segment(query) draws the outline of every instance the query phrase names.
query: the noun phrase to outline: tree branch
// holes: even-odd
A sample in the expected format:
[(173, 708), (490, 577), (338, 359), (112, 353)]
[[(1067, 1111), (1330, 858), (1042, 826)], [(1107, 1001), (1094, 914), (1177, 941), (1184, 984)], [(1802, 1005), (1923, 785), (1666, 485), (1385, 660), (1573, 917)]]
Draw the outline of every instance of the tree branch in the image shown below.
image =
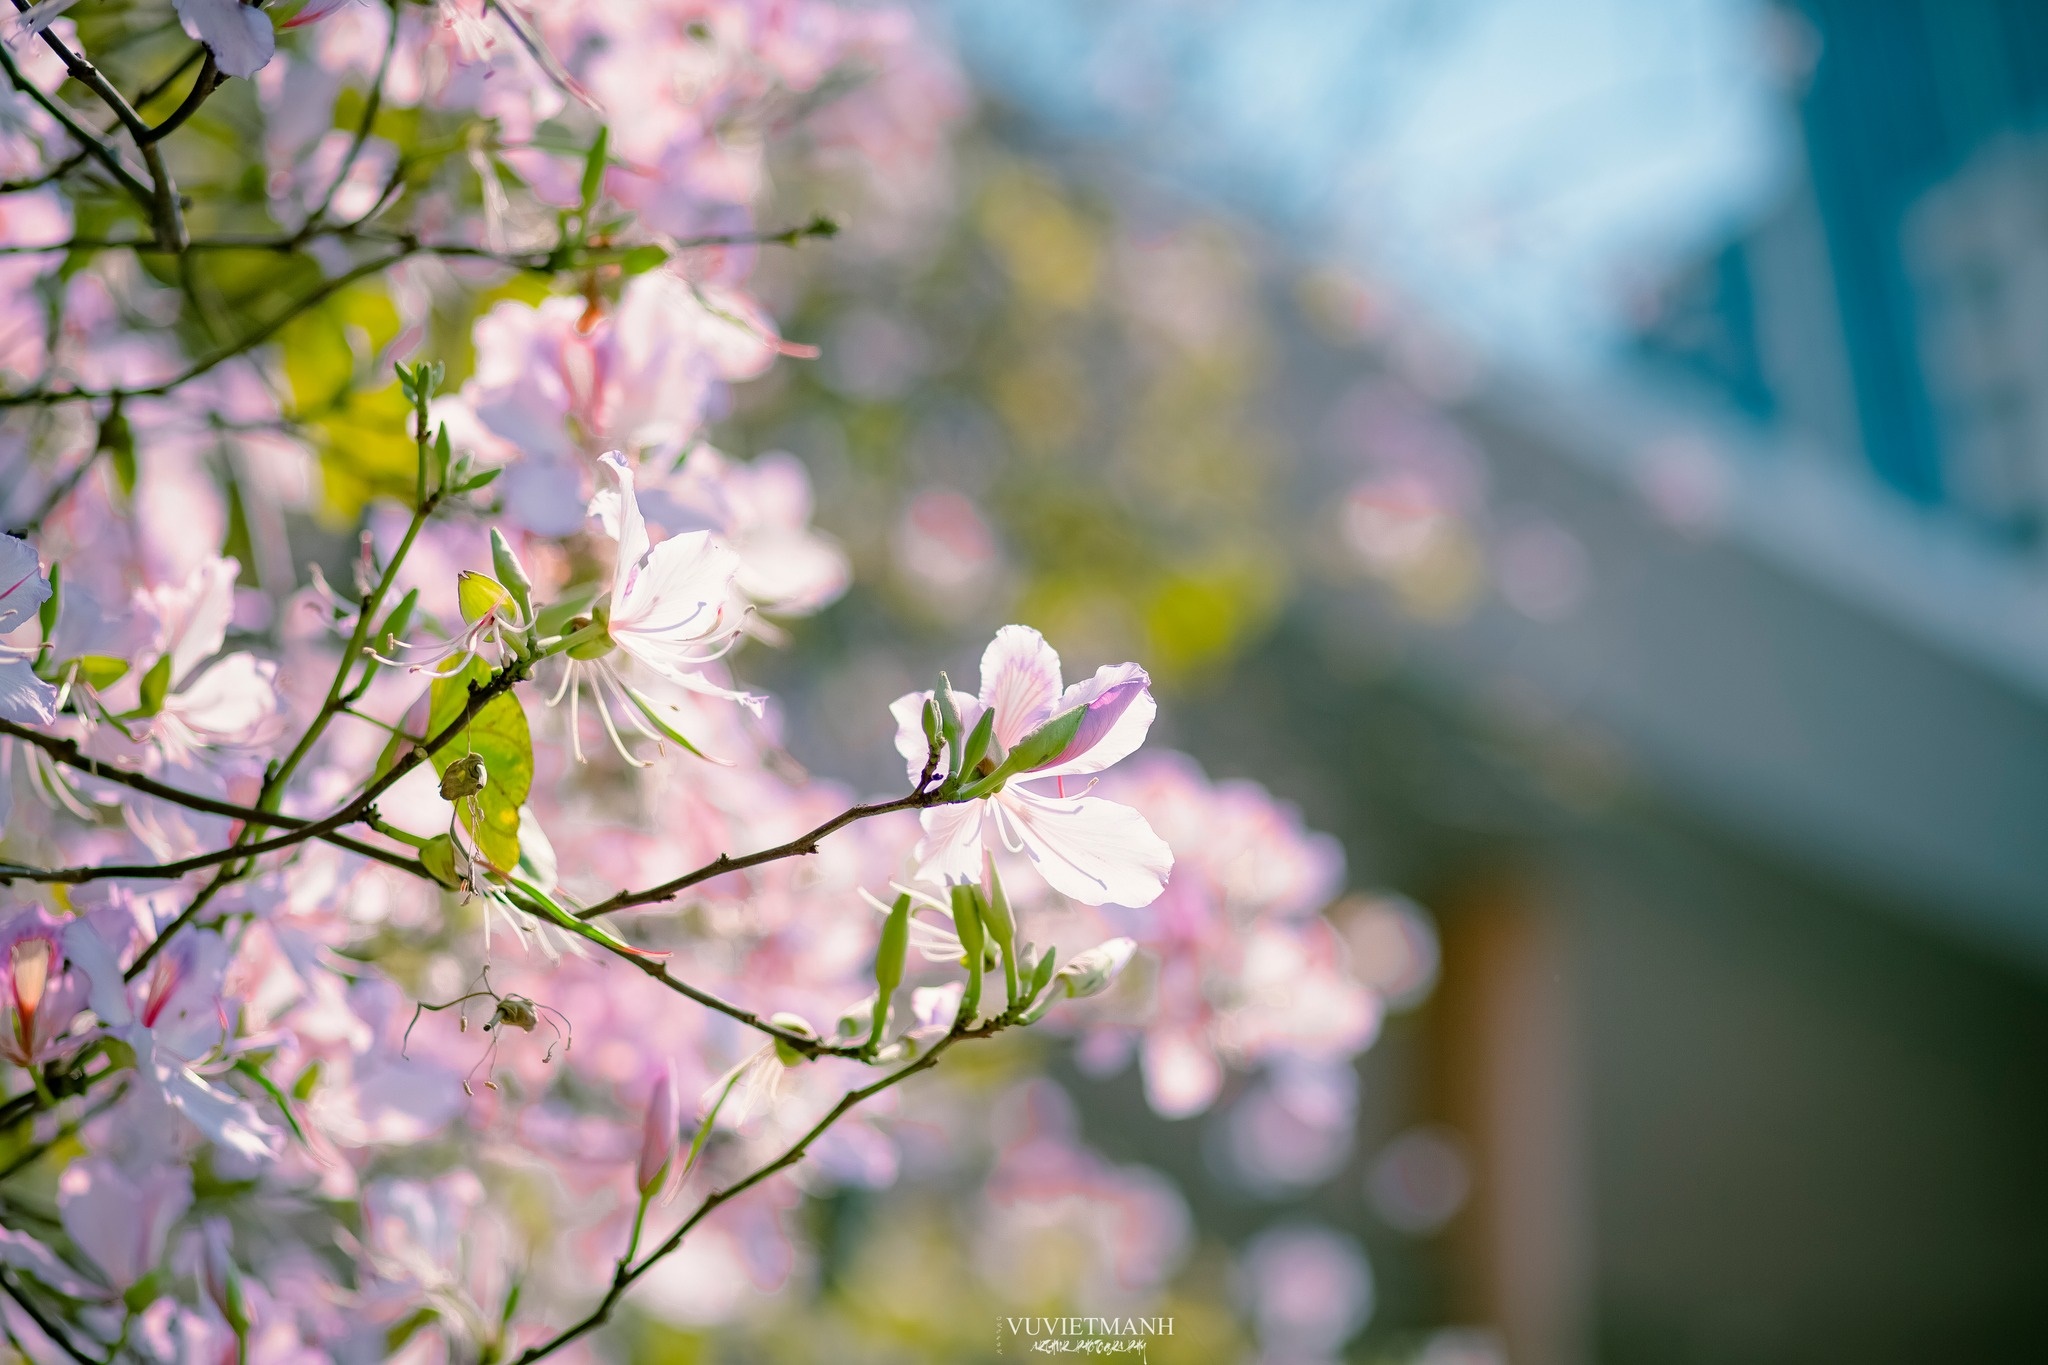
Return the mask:
[(607, 1293), (587, 1316), (520, 1355), (514, 1365), (531, 1365), (603, 1325), (632, 1284), (680, 1246), (688, 1234), (719, 1207), (802, 1159), (810, 1146), (851, 1110), (870, 1098), (936, 1065), (945, 1051), (966, 1038), (986, 1038), (1013, 1022), (1006, 1016), (973, 1028), (964, 1028), (957, 1022), (951, 1031), (921, 1057), (872, 1084), (846, 1093), (812, 1128), (778, 1156), (731, 1185), (712, 1192), (663, 1243), (634, 1264), (621, 1259)]
[(915, 791), (891, 801), (853, 806), (794, 839), (772, 847), (736, 857), (725, 854), (688, 873), (641, 891), (624, 891), (577, 913), (580, 919), (589, 920), (635, 906), (667, 900), (683, 890), (729, 872), (738, 871), (791, 857), (816, 854), (819, 842), (843, 827), (870, 817), (907, 810), (919, 810), (945, 803), (941, 789), (930, 786), (936, 763), (936, 753)]

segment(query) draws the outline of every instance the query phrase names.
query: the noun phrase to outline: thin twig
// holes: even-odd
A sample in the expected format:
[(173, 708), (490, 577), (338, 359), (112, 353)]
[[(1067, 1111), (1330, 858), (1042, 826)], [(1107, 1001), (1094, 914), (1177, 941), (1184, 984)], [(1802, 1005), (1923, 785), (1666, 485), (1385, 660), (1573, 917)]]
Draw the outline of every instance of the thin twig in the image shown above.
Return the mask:
[(803, 1159), (809, 1147), (846, 1114), (866, 1100), (937, 1064), (944, 1052), (964, 1039), (987, 1037), (1014, 1022), (1006, 1016), (971, 1029), (959, 1024), (922, 1056), (873, 1084), (846, 1093), (817, 1123), (781, 1154), (728, 1187), (712, 1191), (664, 1242), (637, 1262), (620, 1261), (605, 1296), (585, 1317), (522, 1354), (514, 1365), (531, 1365), (603, 1325), (631, 1285), (682, 1244), (687, 1235), (720, 1206)]
[(15, 1282), (15, 1277), (5, 1270), (0, 1270), (0, 1289), (26, 1313), (43, 1333), (72, 1359), (84, 1365), (105, 1365), (99, 1358), (82, 1353), (72, 1342), (63, 1329), (41, 1311)]

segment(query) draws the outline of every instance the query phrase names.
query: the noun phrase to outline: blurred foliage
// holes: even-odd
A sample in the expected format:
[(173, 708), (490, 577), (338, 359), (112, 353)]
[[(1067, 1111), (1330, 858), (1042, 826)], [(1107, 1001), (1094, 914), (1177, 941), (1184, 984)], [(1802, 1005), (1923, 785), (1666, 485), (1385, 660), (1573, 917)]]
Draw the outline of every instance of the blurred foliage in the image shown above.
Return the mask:
[[(788, 275), (787, 333), (822, 344), (823, 358), (744, 389), (722, 439), (740, 452), (785, 444), (810, 459), (819, 483), (822, 522), (849, 543), (861, 582), (905, 628), (948, 635), (1000, 619), (1030, 619), (1079, 660), (1139, 658), (1166, 684), (1189, 681), (1256, 641), (1280, 608), (1291, 580), (1279, 504), (1292, 453), (1255, 407), (1272, 351), (1256, 274), (1244, 244), (1213, 221), (1146, 230), (1125, 207), (982, 134), (961, 148), (959, 190), (950, 219), (918, 248), (878, 258), (859, 243), (768, 263)], [(988, 520), (995, 540), (985, 582), (920, 584), (905, 527), (921, 494), (963, 493)]]

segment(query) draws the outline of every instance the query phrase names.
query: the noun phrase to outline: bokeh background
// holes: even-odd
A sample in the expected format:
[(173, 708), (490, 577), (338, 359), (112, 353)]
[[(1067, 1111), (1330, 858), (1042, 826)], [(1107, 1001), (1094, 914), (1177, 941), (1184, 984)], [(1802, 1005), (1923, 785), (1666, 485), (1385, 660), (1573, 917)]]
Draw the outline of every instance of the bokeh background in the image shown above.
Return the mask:
[[(944, 1170), (805, 1204), (823, 1259), (769, 1310), (715, 1327), (645, 1324), (648, 1359), (976, 1359), (997, 1304), (1027, 1298), (1084, 1313), (1105, 1254), (1144, 1259), (1179, 1327), (1159, 1359), (1420, 1361), (1438, 1365), (2048, 1359), (2048, 545), (2048, 10), (2016, 0), (1127, 0), (962, 0), (924, 10), (959, 55), (970, 112), (940, 171), (852, 216), (833, 244), (764, 260), (765, 288), (790, 334), (824, 353), (743, 388), (714, 439), (740, 455), (793, 451), (858, 573), (849, 597), (741, 666), (789, 698), (790, 750), (804, 764), (881, 789), (897, 776), (883, 707), (941, 665), (964, 677), (993, 624), (1032, 620), (1078, 669), (1135, 657), (1154, 670), (1165, 738), (1220, 776), (1254, 776), (1343, 842), (1351, 891), (1328, 912), (1393, 1006), (1350, 1095), (1237, 1076), (1203, 1116), (1159, 1119), (1120, 1059), (1043, 1054), (989, 1063), (999, 1133), (1069, 1130), (1122, 1171), (1119, 1199), (1180, 1201), (1187, 1218), (1109, 1201), (1029, 1257), (974, 1265)], [(828, 179), (791, 175), (777, 186), (789, 218), (848, 203)], [(1006, 1091), (1003, 1069), (1035, 1065), (1052, 1080)]]

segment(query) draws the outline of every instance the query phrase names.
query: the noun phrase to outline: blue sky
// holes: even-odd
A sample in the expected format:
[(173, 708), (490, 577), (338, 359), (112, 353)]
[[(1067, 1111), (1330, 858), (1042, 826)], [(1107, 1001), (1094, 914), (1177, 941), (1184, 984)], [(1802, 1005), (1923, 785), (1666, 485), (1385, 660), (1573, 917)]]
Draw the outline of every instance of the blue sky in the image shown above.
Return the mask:
[(1596, 358), (1610, 335), (1623, 281), (1665, 271), (1755, 215), (1787, 182), (1795, 133), (1773, 73), (1766, 7), (1747, 0), (987, 0), (951, 0), (950, 17), (963, 52), (984, 87), (1068, 135), (1105, 144), (1150, 174), (1253, 215), (1287, 235), (1307, 257), (1341, 260), (1391, 281), (1487, 350), (1538, 365)]

